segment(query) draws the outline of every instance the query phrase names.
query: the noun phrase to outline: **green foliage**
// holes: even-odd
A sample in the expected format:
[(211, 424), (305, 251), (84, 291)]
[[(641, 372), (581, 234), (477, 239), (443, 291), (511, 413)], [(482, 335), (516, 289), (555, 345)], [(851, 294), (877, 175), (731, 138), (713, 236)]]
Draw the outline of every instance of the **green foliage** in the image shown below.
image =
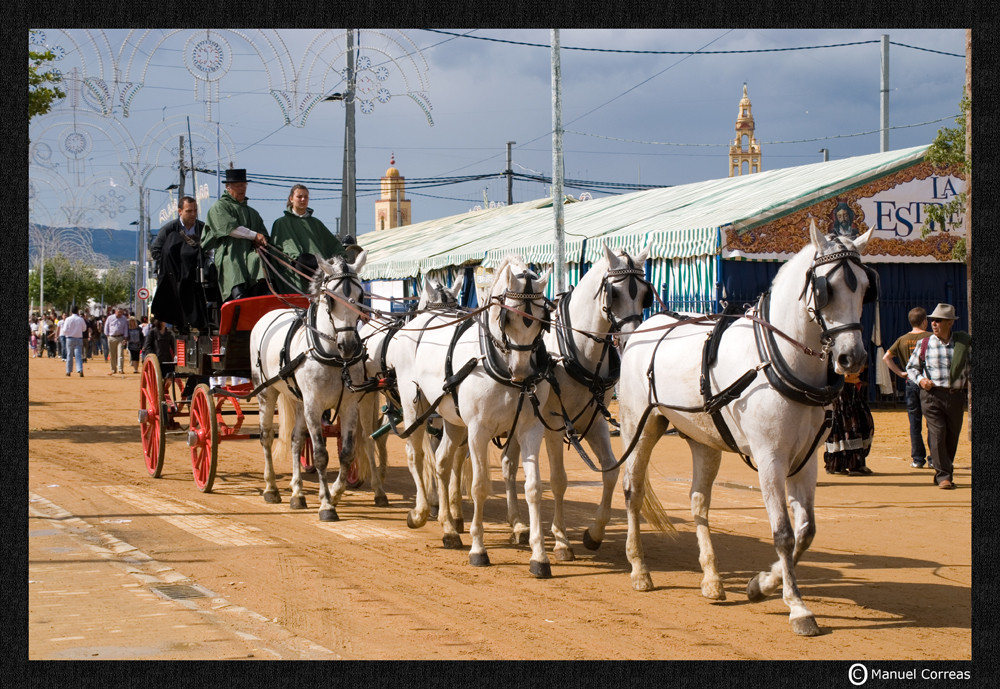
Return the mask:
[(28, 108), (29, 122), (35, 115), (42, 115), (48, 112), (56, 100), (64, 98), (66, 94), (57, 86), (62, 80), (59, 75), (50, 71), (43, 69), (45, 63), (54, 59), (55, 55), (50, 51), (41, 52), (29, 51), (28, 70), (29, 110)]
[[(941, 128), (928, 150), (927, 160), (936, 167), (957, 169), (968, 178), (972, 163), (966, 156), (967, 116), (972, 104), (968, 94), (964, 94), (960, 103), (960, 116), (956, 118), (957, 128)], [(922, 236), (926, 237), (936, 226), (947, 232), (961, 224), (965, 216), (967, 195), (965, 191), (953, 197), (947, 204), (926, 206), (926, 212), (929, 222), (923, 227)], [(966, 259), (966, 243), (964, 237), (955, 244), (952, 254), (953, 258), (961, 260)]]
[[(99, 303), (114, 304), (127, 302), (130, 298), (133, 279), (133, 268), (127, 264), (122, 264), (109, 268), (101, 276), (92, 265), (80, 260), (73, 261), (60, 253), (46, 260), (44, 267), (44, 292), (46, 307), (50, 306), (59, 311), (68, 311), (74, 303), (81, 307), (86, 305), (89, 298)], [(32, 304), (38, 303), (42, 270), (33, 270), (29, 275), (29, 299)]]

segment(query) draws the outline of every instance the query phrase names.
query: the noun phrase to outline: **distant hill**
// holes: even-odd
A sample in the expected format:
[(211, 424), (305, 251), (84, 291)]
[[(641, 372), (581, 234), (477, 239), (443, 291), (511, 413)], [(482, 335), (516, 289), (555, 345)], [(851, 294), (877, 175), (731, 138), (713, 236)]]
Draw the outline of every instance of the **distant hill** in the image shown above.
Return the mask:
[[(92, 247), (95, 253), (106, 255), (114, 263), (122, 261), (133, 261), (136, 257), (136, 246), (137, 232), (128, 230), (111, 230), (84, 228), (72, 228), (76, 229), (84, 229), (90, 231)], [(152, 236), (155, 237), (155, 230)]]

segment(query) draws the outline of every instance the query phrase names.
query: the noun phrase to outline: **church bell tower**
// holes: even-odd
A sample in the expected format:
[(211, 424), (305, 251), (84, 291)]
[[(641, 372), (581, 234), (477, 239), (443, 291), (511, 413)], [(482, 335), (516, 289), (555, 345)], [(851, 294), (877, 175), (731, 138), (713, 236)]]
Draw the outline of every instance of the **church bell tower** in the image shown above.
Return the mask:
[(376, 223), (376, 230), (383, 230), (411, 224), (411, 214), (410, 201), (404, 198), (405, 186), (405, 179), (395, 167), (394, 153), (390, 161), (390, 166), (381, 180), (381, 198), (375, 201)]
[(735, 125), (736, 137), (731, 143), (729, 158), (729, 177), (761, 172), (761, 154), (760, 145), (754, 135), (754, 121), (746, 83), (743, 83), (743, 93), (739, 106), (739, 110)]

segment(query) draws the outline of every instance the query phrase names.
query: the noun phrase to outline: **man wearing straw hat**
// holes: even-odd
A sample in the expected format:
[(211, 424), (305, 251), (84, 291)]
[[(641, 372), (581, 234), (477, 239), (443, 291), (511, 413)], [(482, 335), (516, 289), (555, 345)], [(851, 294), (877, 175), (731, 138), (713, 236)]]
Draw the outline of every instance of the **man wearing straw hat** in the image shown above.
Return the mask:
[(928, 426), (929, 453), (934, 459), (934, 483), (943, 489), (954, 489), (953, 465), (963, 421), (971, 363), (971, 335), (962, 331), (952, 331), (956, 318), (954, 306), (940, 302), (928, 317), (933, 335), (922, 340), (912, 353), (907, 365), (907, 376), (920, 387), (921, 407)]

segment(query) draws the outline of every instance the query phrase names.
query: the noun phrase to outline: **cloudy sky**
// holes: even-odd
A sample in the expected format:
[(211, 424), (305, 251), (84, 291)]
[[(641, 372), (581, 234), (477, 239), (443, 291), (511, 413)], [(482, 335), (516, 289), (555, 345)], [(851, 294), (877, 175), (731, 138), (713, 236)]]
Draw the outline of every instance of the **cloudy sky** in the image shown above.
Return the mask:
[[(889, 36), (889, 149), (929, 144), (939, 128), (954, 125), (965, 76), (965, 33), (956, 29), (773, 30), (767, 29), (629, 30), (560, 30), (565, 178), (582, 182), (564, 190), (575, 197), (588, 190), (595, 198), (612, 192), (606, 184), (678, 185), (728, 176), (728, 152), (744, 82), (748, 88), (765, 170), (818, 162), (824, 147), (832, 160), (879, 151), (881, 35)], [(138, 185), (149, 189), (151, 225), (158, 228), (171, 198), (165, 187), (177, 181), (177, 138), (193, 139), (196, 162), (204, 168), (247, 167), (251, 202), (269, 226), (283, 211), (289, 185), (299, 180), (311, 187), (314, 213), (335, 231), (339, 215), (346, 108), (321, 97), (345, 90), (346, 38), (345, 30), (39, 30), (31, 47), (52, 49), (71, 96), (31, 124), (29, 214), (35, 223), (128, 229), (138, 217)], [(359, 30), (356, 34), (359, 84), (356, 111), (358, 235), (374, 230), (377, 183), (392, 159), (405, 178), (414, 222), (466, 212), (479, 205), (506, 201), (506, 143), (512, 140), (512, 169), (521, 175), (552, 176), (552, 34), (540, 29)], [(548, 183), (515, 179), (512, 198), (517, 202), (548, 196)], [(199, 175), (197, 181), (215, 200), (217, 188), (214, 176)]]

